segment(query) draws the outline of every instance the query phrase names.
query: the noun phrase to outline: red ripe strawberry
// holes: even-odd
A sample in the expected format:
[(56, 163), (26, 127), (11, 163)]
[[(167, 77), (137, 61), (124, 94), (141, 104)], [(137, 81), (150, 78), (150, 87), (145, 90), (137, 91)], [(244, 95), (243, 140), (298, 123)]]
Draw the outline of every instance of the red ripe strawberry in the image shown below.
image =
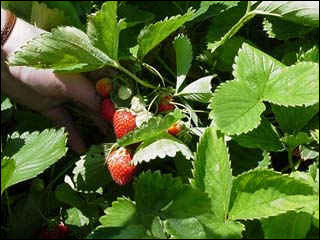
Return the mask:
[(52, 229), (49, 229), (49, 227), (44, 228), (40, 233), (39, 235), (39, 239), (64, 239), (66, 238), (69, 231), (68, 227), (63, 224), (65, 223), (61, 222), (60, 224), (56, 226)]
[(100, 96), (101, 95), (103, 97), (108, 97), (110, 93), (110, 92), (112, 89), (112, 81), (108, 78), (103, 78), (99, 80), (96, 84), (96, 90)]
[(114, 131), (117, 138), (119, 139), (121, 138), (131, 131), (133, 131), (136, 127), (136, 117), (134, 114), (127, 110), (120, 110), (116, 111), (113, 117), (113, 121)]
[(166, 96), (161, 99), (160, 98), (158, 111), (161, 112), (171, 111), (174, 110), (175, 106), (169, 102), (173, 99), (172, 98), (171, 96)]
[(132, 154), (125, 148), (121, 147), (115, 151), (111, 152), (107, 158), (106, 159), (107, 166), (110, 173), (113, 179), (116, 183), (120, 185), (124, 185), (131, 181), (137, 169), (137, 166), (132, 165), (131, 162), (132, 158)]
[(111, 123), (112, 123), (114, 114), (115, 114), (115, 108), (113, 102), (108, 98), (107, 98), (103, 100), (101, 104), (101, 114), (103, 118)]
[(65, 225), (64, 224), (62, 221), (56, 228), (56, 229), (60, 234), (64, 236), (69, 232), (69, 228)]
[(174, 123), (169, 129), (168, 127), (168, 133), (169, 133), (174, 136), (177, 136), (181, 131), (183, 127), (183, 125), (181, 123), (177, 122), (178, 123)]

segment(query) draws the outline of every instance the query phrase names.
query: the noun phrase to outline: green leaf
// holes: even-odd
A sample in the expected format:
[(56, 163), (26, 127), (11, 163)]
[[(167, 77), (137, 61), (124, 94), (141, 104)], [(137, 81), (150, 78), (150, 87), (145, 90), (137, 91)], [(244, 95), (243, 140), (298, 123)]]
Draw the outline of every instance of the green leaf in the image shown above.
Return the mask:
[(182, 219), (188, 218), (206, 213), (210, 207), (210, 200), (207, 195), (207, 194), (198, 189), (194, 189), (189, 185), (184, 185), (184, 190), (174, 198), (172, 203), (166, 210), (165, 216), (169, 219), (175, 218), (178, 219)]
[(319, 129), (316, 129), (311, 131), (311, 135), (315, 141), (319, 144)]
[(89, 224), (89, 219), (85, 216), (83, 214), (79, 209), (75, 208), (70, 208), (69, 210), (68, 208), (66, 212), (67, 216), (67, 217), (65, 221), (66, 224), (75, 226), (80, 227), (84, 227), (84, 226)]
[(129, 199), (125, 198), (117, 198), (117, 201), (112, 202), (112, 207), (110, 207), (104, 210), (104, 211), (106, 215), (102, 216), (99, 220), (101, 224), (105, 227), (122, 227), (130, 224), (134, 224), (137, 223), (136, 208), (135, 203)]
[[(213, 42), (209, 42), (207, 46), (208, 50), (212, 51), (210, 52), (212, 53), (216, 51), (217, 49), (223, 45), (235, 35), (244, 25), (254, 17), (256, 13), (254, 12), (247, 12), (247, 7), (245, 8), (244, 9), (242, 5), (242, 12), (241, 12), (244, 16), (240, 15), (241, 19), (235, 18), (233, 18), (226, 13), (226, 19), (231, 18), (233, 19), (231, 20), (227, 20), (225, 21), (227, 22), (222, 25), (224, 27), (223, 31), (220, 31), (221, 36), (220, 36), (219, 40), (217, 40)], [(235, 12), (239, 11), (240, 7), (238, 9), (238, 7), (234, 9)], [(223, 18), (219, 18), (223, 20), (224, 22)]]
[(255, 129), (248, 133), (237, 136), (232, 137), (233, 141), (234, 140), (240, 145), (244, 147), (251, 148), (259, 148), (263, 150), (270, 151), (280, 151), (284, 148), (280, 140), (280, 137), (275, 128), (268, 120), (265, 119), (264, 118), (258, 128)]
[(193, 189), (190, 185), (183, 184), (180, 178), (174, 178), (169, 175), (161, 175), (158, 171), (153, 173), (149, 171), (141, 174), (135, 182), (135, 195), (137, 210), (138, 213), (145, 225), (149, 225), (151, 220), (156, 216), (161, 216), (164, 218), (187, 218), (205, 213), (210, 207), (210, 201), (206, 194), (197, 189)]
[(305, 172), (299, 171), (295, 171), (290, 174), (290, 177), (292, 177), (300, 181), (305, 183), (306, 184), (307, 184), (315, 189), (315, 194), (317, 191), (317, 187), (315, 182), (311, 175)]
[(244, 43), (238, 53), (238, 55), (235, 60), (233, 75), (235, 79), (242, 82), (246, 82), (251, 89), (256, 91), (257, 97), (261, 99), (263, 97), (265, 89), (265, 85), (272, 79), (274, 75), (285, 67), (282, 63), (258, 49), (246, 43)]
[(1, 197), (2, 195), (2, 194), (6, 188), (8, 184), (8, 183), (12, 176), (15, 170), (15, 162), (14, 160), (7, 157), (3, 157), (2, 159), (1, 157)]
[(178, 92), (186, 77), (191, 66), (193, 56), (192, 47), (191, 43), (188, 37), (182, 34), (179, 34), (175, 39), (173, 43), (175, 49), (176, 55), (177, 80), (176, 87), (176, 92)]
[(26, 21), (30, 21), (31, 13), (32, 9), (33, 1), (22, 1), (24, 2), (18, 1), (1, 1), (1, 6), (3, 9), (7, 9), (12, 12), (18, 17), (23, 19)]
[(312, 222), (313, 226), (317, 227), (319, 230), (319, 205), (317, 205), (317, 208), (314, 213), (312, 217), (313, 217), (312, 220)]
[(254, 129), (259, 125), (261, 120), (260, 116), (262, 112), (264, 112), (265, 108), (264, 104), (259, 100), (258, 92), (254, 89), (249, 86), (246, 82), (241, 82), (236, 80), (234, 81), (228, 81), (219, 85), (217, 89), (215, 89), (210, 105), (211, 110), (210, 114), (210, 118), (214, 119), (219, 129), (225, 133), (231, 135), (237, 134), (246, 133)]
[(317, 64), (311, 63), (299, 63), (291, 67), (286, 68), (281, 63), (262, 52), (244, 43), (235, 61), (234, 70), (233, 74), (236, 80), (223, 83), (215, 90), (210, 106), (211, 110), (210, 117), (215, 120), (219, 129), (229, 135), (245, 133), (257, 127), (260, 123), (260, 114), (266, 109), (262, 101), (268, 101), (282, 105), (288, 106), (305, 105), (311, 105), (318, 102), (319, 91), (318, 69)]
[(61, 183), (63, 184), (58, 185), (55, 191), (55, 195), (56, 199), (70, 206), (75, 207), (79, 209), (82, 209), (86, 204), (85, 199), (82, 198), (79, 193), (74, 190), (66, 183)]
[(302, 212), (296, 213), (298, 212), (287, 212), (287, 213), (265, 219), (262, 220), (262, 225), (264, 233), (265, 239), (305, 239), (308, 232), (311, 226), (311, 215), (307, 213)]
[(228, 142), (228, 146), (231, 164), (233, 176), (236, 176), (246, 171), (250, 170), (259, 166), (259, 161), (263, 161), (264, 157), (263, 153), (260, 149), (256, 148), (246, 148), (241, 146), (236, 142), (232, 140)]
[(232, 67), (235, 58), (238, 52), (241, 47), (245, 42), (248, 43), (249, 41), (239, 36), (234, 36), (226, 42), (218, 49), (215, 51), (214, 56), (217, 62), (215, 66), (217, 70), (227, 72), (232, 72), (233, 68)]
[(193, 154), (187, 146), (182, 142), (176, 138), (166, 133), (146, 140), (140, 145), (136, 151), (132, 160), (132, 164), (136, 165), (143, 162), (148, 162), (153, 159), (160, 158), (164, 158), (167, 156), (171, 157), (175, 157), (178, 152), (181, 152), (187, 159), (191, 159)]
[(13, 106), (9, 98), (5, 96), (1, 93), (1, 111), (4, 111), (9, 109), (13, 107)]
[(319, 27), (319, 3), (316, 1), (262, 1), (257, 7), (254, 11), (258, 12), (262, 14), (277, 16), (284, 20), (307, 26), (315, 27)]
[(9, 64), (12, 66), (25, 66), (43, 69), (51, 69), (57, 72), (63, 72), (68, 73), (92, 71), (101, 68), (106, 65), (115, 66), (115, 62), (103, 52), (92, 46), (88, 37), (85, 33), (74, 27), (58, 27), (57, 29), (53, 29), (51, 33), (44, 33), (38, 38), (32, 40), (22, 47), (13, 55), (9, 57)]
[(229, 208), (229, 204), (232, 185), (232, 175), (229, 158), (228, 151), (225, 143), (224, 136), (213, 127), (207, 128), (200, 140), (197, 151), (196, 158), (194, 165), (194, 174), (193, 185), (202, 191), (207, 192), (211, 200), (211, 209), (218, 221), (223, 222), (226, 220)]
[(197, 217), (197, 218), (202, 224), (205, 230), (207, 239), (241, 239), (242, 237), (242, 232), (245, 230), (244, 225), (238, 222), (230, 221), (223, 222), (219, 221), (217, 221), (213, 215), (209, 214), (207, 214)]
[(99, 145), (92, 145), (89, 150), (85, 155), (81, 156), (80, 160), (75, 163), (75, 167), (72, 172), (73, 174), (73, 181), (78, 191), (96, 191), (98, 188), (106, 186), (111, 180), (111, 178), (107, 170), (105, 163), (105, 156), (103, 147)]
[(319, 102), (319, 65), (314, 63), (308, 62), (302, 62), (290, 67), (284, 69), (273, 77), (266, 84), (264, 92), (264, 100), (277, 104), (287, 106), (300, 106), (304, 104), (306, 106), (315, 104)]
[[(80, 20), (80, 12), (83, 11), (87, 11), (89, 10), (84, 10), (86, 3), (83, 3), (81, 4), (82, 6), (78, 8), (74, 5), (78, 5), (76, 3), (68, 1), (43, 1), (49, 8), (54, 9), (58, 9), (63, 12), (66, 19), (64, 20), (68, 23), (64, 25), (69, 25), (74, 26), (80, 29), (81, 29), (84, 27)], [(82, 9), (80, 10), (79, 8), (80, 8)]]
[(87, 239), (144, 239), (146, 236), (146, 232), (145, 228), (141, 225), (132, 225), (122, 228), (107, 228), (99, 227), (94, 230), (87, 237)]
[(271, 156), (269, 152), (265, 151), (263, 153), (263, 158), (260, 162), (259, 160), (258, 167), (261, 168), (268, 168), (270, 167), (272, 163), (271, 160)]
[(194, 14), (194, 10), (189, 10), (186, 14), (182, 15), (178, 15), (170, 18), (166, 18), (163, 20), (145, 27), (140, 33), (138, 37), (138, 46), (139, 44), (138, 57), (141, 59), (151, 50), (155, 47), (162, 41), (167, 38), (170, 34), (174, 32), (179, 28), (185, 23), (191, 19)]
[(181, 193), (184, 187), (180, 179), (173, 178), (169, 175), (161, 175), (159, 171), (153, 173), (148, 171), (140, 174), (138, 178), (136, 178), (134, 184), (135, 192), (135, 196), (137, 211), (140, 214), (146, 215), (151, 213), (152, 214), (158, 215), (161, 210), (166, 206), (180, 193)]
[(212, 96), (211, 87), (212, 89), (211, 82), (213, 76), (208, 76), (199, 79), (193, 82), (184, 88), (181, 92), (176, 95), (178, 96), (182, 96), (187, 99), (200, 102), (207, 103), (209, 102)]
[(300, 155), (301, 159), (305, 160), (314, 159), (318, 157), (319, 157), (319, 152), (311, 146), (308, 146), (302, 145), (300, 146), (299, 147)]
[(231, 135), (236, 134), (245, 133), (257, 127), (260, 123), (260, 114), (266, 109), (262, 101), (265, 84), (269, 79), (271, 74), (281, 69), (284, 66), (276, 60), (253, 47), (244, 43), (235, 60), (234, 70), (233, 74), (236, 80), (227, 82), (219, 85), (219, 87), (215, 90), (210, 107), (212, 110), (210, 114), (211, 118), (214, 118), (219, 129), (224, 132)]
[[(20, 198), (14, 200), (14, 204), (11, 209), (11, 213), (8, 217), (6, 222), (10, 227), (7, 232), (8, 239), (16, 239), (33, 238), (35, 235), (39, 227), (43, 222), (43, 215), (40, 214), (44, 211), (48, 211), (52, 210), (50, 203), (55, 201), (50, 201), (52, 196), (50, 192), (46, 192), (47, 194), (45, 200), (43, 192), (33, 191), (29, 191), (29, 189), (24, 189), (23, 194), (20, 195)], [(12, 203), (13, 194), (9, 194), (11, 201), (6, 203)], [(4, 202), (5, 204), (4, 199), (0, 199)], [(46, 208), (44, 205), (46, 202)]]
[(47, 129), (40, 133), (36, 132), (29, 134), (28, 133), (22, 138), (25, 138), (25, 145), (20, 148), (20, 150), (10, 157), (16, 161), (16, 168), (7, 186), (11, 186), (15, 184), (35, 177), (41, 173), (64, 156), (67, 150), (66, 145), (67, 138), (64, 129), (57, 130), (53, 129)]
[(109, 1), (104, 3), (99, 11), (94, 14), (89, 16), (88, 27), (87, 31), (90, 39), (94, 47), (98, 48), (105, 53), (114, 60), (118, 61), (118, 48), (119, 42), (120, 24), (117, 20), (117, 1)]
[(56, 8), (54, 9), (49, 9), (45, 3), (38, 3), (37, 1), (33, 1), (32, 5), (31, 18), (30, 20), (32, 24), (36, 25), (38, 27), (47, 31), (49, 31), (51, 28), (63, 25), (67, 25), (71, 23), (66, 19), (66, 18), (63, 11), (62, 11)]
[(174, 160), (175, 167), (177, 174), (183, 181), (183, 182), (187, 183), (192, 176), (192, 161), (189, 160), (181, 154), (178, 153), (173, 160)]
[(160, 239), (166, 239), (167, 237), (166, 232), (165, 234), (164, 222), (159, 218), (161, 217), (155, 217), (153, 220), (151, 227), (151, 232), (153, 237)]
[(182, 219), (169, 219), (165, 221), (165, 226), (167, 230), (167, 231), (173, 238), (174, 239), (205, 239), (206, 235), (203, 227), (201, 223), (194, 217), (190, 218)]
[(129, 133), (128, 134), (117, 141), (119, 145), (124, 147), (132, 144), (135, 143), (141, 142), (159, 135), (167, 131), (168, 128), (174, 123), (184, 118), (184, 114), (178, 109), (175, 109), (174, 111), (170, 113), (163, 117), (156, 116), (151, 118), (147, 122), (142, 124), (138, 129)]
[[(239, 1), (238, 5), (230, 8), (223, 12), (217, 16), (215, 16), (212, 20), (208, 30), (208, 33), (206, 37), (208, 43), (208, 47), (209, 49), (215, 45), (218, 45), (220, 41), (228, 32), (245, 14), (247, 6), (247, 4), (248, 3)], [(231, 37), (225, 44), (227, 44), (228, 41), (232, 39)]]
[(276, 120), (279, 124), (280, 128), (285, 132), (289, 133), (293, 133), (298, 131), (302, 129), (319, 111), (319, 104), (317, 104), (307, 107), (287, 107), (276, 105), (272, 105), (272, 111), (275, 115)]
[(118, 11), (119, 13), (118, 15), (121, 17), (125, 18), (125, 20), (127, 24), (127, 28), (136, 26), (136, 25), (149, 22), (153, 20), (156, 17), (151, 12), (140, 10), (137, 6), (129, 4), (120, 4)]
[[(201, 1), (200, 6), (200, 7), (195, 13), (192, 19), (193, 20), (206, 13), (207, 16), (205, 17), (207, 18), (218, 15), (232, 7), (236, 7), (239, 2), (240, 1)], [(203, 20), (203, 18), (200, 19)]]
[(287, 40), (293, 38), (301, 38), (306, 34), (312, 30), (312, 28), (301, 25), (295, 23), (282, 20), (278, 19), (280, 18), (270, 16), (270, 17), (265, 18), (263, 22), (263, 28), (266, 33), (267, 33), (269, 38), (275, 38), (281, 40)]
[(233, 182), (229, 218), (233, 220), (240, 220), (259, 219), (278, 215), (293, 210), (300, 209), (307, 206), (310, 203), (316, 201), (314, 196), (312, 196), (313, 192), (313, 188), (304, 182), (280, 173), (265, 169), (259, 169), (258, 169), (247, 172), (235, 178)]
[(303, 62), (301, 61), (306, 61), (310, 62), (319, 63), (319, 47), (316, 45), (313, 46), (313, 47), (304, 51), (302, 51), (298, 57), (298, 61)]
[(285, 137), (281, 138), (281, 141), (285, 143), (290, 149), (294, 149), (295, 148), (299, 145), (307, 144), (313, 141), (312, 140), (312, 139), (307, 133), (303, 132), (298, 132), (297, 134), (293, 135), (286, 135)]

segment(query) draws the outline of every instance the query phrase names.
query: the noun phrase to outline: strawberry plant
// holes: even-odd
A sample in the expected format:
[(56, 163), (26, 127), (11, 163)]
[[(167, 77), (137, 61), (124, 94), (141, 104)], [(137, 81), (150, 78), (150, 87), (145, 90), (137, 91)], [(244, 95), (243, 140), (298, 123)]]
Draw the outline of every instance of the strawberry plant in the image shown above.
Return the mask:
[[(89, 149), (79, 156), (68, 147), (67, 141), (70, 136), (66, 128), (58, 127), (41, 115), (15, 102), (15, 98), (1, 94), (1, 200), (2, 221), (1, 236), (5, 239), (34, 238), (57, 239), (246, 239), (317, 239), (319, 234), (319, 3), (315, 1), (184, 1), (159, 2), (103, 1), (31, 1), (20, 3), (13, 1), (1, 1), (2, 8), (11, 10), (16, 16), (45, 31), (39, 36), (26, 42), (2, 63), (12, 67), (26, 67), (49, 70), (58, 75), (80, 73), (90, 79), (100, 103), (96, 117), (74, 103), (66, 104)], [(92, 121), (93, 117), (103, 119), (105, 133), (100, 133)]]

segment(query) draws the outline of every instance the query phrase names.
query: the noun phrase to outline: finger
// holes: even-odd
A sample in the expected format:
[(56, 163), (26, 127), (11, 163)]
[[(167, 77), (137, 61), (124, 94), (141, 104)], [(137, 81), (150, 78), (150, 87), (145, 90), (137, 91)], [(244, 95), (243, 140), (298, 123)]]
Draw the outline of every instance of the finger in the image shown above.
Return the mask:
[(50, 119), (59, 127), (65, 127), (69, 135), (68, 137), (68, 141), (73, 151), (78, 152), (76, 153), (81, 154), (86, 153), (87, 149), (83, 140), (77, 129), (74, 127), (72, 119), (70, 115), (64, 108), (60, 107), (55, 107), (57, 108), (52, 108), (52, 109), (41, 112), (42, 114)]
[(100, 111), (100, 107), (101, 97), (97, 95), (94, 84), (92, 82), (82, 75), (78, 74), (67, 74), (69, 75), (61, 74), (55, 74), (57, 78), (59, 78), (62, 83), (64, 84), (66, 96), (70, 97), (73, 101), (78, 102), (83, 105), (91, 111), (98, 113)]
[(53, 99), (42, 95), (21, 81), (9, 74), (9, 70), (6, 64), (1, 60), (1, 90), (5, 93), (12, 99), (19, 103), (28, 107), (36, 111), (40, 111), (60, 105), (64, 101), (61, 97), (60, 99), (55, 98)]
[(92, 113), (91, 115), (90, 113), (90, 117), (97, 127), (99, 128), (100, 132), (106, 136), (107, 136), (108, 140), (107, 138), (106, 141), (113, 141), (114, 137), (114, 132), (113, 134), (112, 126), (105, 120), (101, 117), (96, 115), (97, 114)]
[[(44, 96), (58, 98), (67, 97), (86, 106), (90, 111), (99, 112), (99, 107), (100, 99), (95, 92), (95, 86), (86, 78), (79, 74), (56, 74), (51, 70), (35, 70), (34, 68), (24, 67), (10, 67), (9, 70), (10, 74), (18, 79), (23, 83), (27, 85), (35, 91)], [(44, 31), (18, 18), (14, 28), (11, 33), (10, 38), (7, 43), (3, 48), (1, 54), (2, 59), (11, 55), (20, 47), (33, 38), (40, 36)], [(21, 36), (22, 29), (24, 34)]]

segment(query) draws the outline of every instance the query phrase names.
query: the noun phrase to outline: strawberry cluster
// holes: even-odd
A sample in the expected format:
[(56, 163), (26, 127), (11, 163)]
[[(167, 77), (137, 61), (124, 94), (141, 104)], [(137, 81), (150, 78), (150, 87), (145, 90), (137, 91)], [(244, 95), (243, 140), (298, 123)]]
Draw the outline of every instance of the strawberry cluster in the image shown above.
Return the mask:
[[(97, 92), (101, 95), (104, 99), (101, 104), (101, 114), (104, 119), (113, 125), (115, 135), (119, 139), (123, 137), (133, 130), (137, 128), (136, 121), (136, 116), (128, 109), (122, 109), (116, 110), (113, 102), (109, 97), (110, 93), (112, 89), (112, 81), (106, 78), (103, 78), (97, 82), (96, 87)], [(128, 148), (122, 147), (118, 149), (111, 152), (106, 158), (106, 164), (109, 171), (113, 179), (117, 184), (122, 185), (129, 183), (132, 179), (137, 170), (137, 166), (134, 166), (131, 161), (133, 157), (132, 151)], [(167, 95), (160, 98), (158, 110), (160, 112), (166, 112), (171, 111), (176, 107), (171, 103), (172, 97)], [(175, 136), (181, 131), (182, 127), (181, 123), (175, 123), (168, 129), (168, 133)]]
[[(101, 114), (104, 119), (113, 125), (115, 134), (118, 139), (121, 138), (136, 128), (136, 118), (134, 114), (128, 110), (124, 109), (118, 110), (115, 109), (115, 105), (109, 97), (110, 93), (112, 90), (112, 84), (111, 80), (107, 78), (104, 78), (99, 80), (96, 84), (96, 90), (100, 96), (104, 97), (104, 98), (101, 104)], [(125, 148), (120, 148), (113, 151), (106, 157), (106, 161), (107, 167), (113, 179), (117, 184), (122, 185), (129, 183), (132, 179), (138, 167), (131, 164), (132, 156), (132, 152)]]

